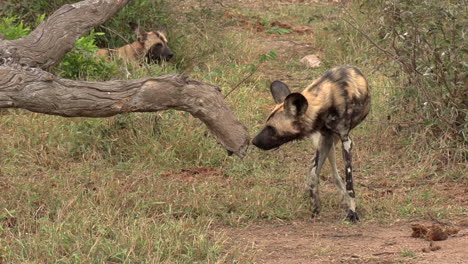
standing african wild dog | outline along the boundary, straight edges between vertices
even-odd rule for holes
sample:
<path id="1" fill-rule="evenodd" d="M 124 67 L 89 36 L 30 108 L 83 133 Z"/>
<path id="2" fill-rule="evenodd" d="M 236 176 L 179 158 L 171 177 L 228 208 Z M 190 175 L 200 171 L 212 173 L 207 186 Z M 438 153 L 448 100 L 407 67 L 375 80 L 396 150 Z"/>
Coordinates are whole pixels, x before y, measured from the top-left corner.
<path id="1" fill-rule="evenodd" d="M 124 60 L 137 61 L 144 59 L 149 63 L 158 62 L 162 60 L 168 61 L 173 57 L 173 53 L 168 45 L 166 29 L 165 28 L 154 31 L 145 31 L 140 28 L 138 24 L 131 22 L 129 24 L 137 37 L 137 41 L 119 48 L 113 49 L 99 49 L 97 53 L 103 56 L 109 56 L 109 55 L 124 59 Z"/>
<path id="2" fill-rule="evenodd" d="M 352 129 L 365 119 L 370 109 L 370 96 L 367 82 L 362 73 L 356 68 L 349 66 L 340 66 L 332 69 L 319 78 L 315 80 L 301 93 L 291 93 L 287 85 L 279 81 L 275 81 L 270 85 L 271 92 L 277 105 L 267 119 L 265 128 L 254 138 L 252 143 L 259 148 L 265 150 L 276 148 L 289 141 L 301 139 L 312 134 L 317 135 L 318 147 L 306 183 L 312 204 L 313 216 L 318 214 L 320 210 L 320 203 L 318 189 L 320 172 L 327 156 L 331 164 L 336 186 L 348 206 L 347 219 L 354 222 L 360 220 L 356 212 L 355 197 L 352 176 L 352 158 L 351 154 L 352 142 L 349 134 Z M 334 146 L 337 139 L 341 139 L 345 167 L 346 185 L 345 189 L 341 178 L 338 174 L 334 151 Z"/>

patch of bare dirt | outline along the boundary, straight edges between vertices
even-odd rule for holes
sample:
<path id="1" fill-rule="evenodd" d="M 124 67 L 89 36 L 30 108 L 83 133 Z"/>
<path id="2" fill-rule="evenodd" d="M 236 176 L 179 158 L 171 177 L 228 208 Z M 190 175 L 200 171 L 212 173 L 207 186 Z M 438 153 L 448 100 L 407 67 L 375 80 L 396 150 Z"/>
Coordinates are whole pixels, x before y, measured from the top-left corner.
<path id="1" fill-rule="evenodd" d="M 267 28 L 275 27 L 279 29 L 283 29 L 288 30 L 288 33 L 302 35 L 306 34 L 310 34 L 313 32 L 312 28 L 307 26 L 301 25 L 295 26 L 285 22 L 277 21 L 277 20 L 266 24 L 262 22 L 260 15 L 244 15 L 237 13 L 231 12 L 227 12 L 223 15 L 225 19 L 234 20 L 239 25 L 247 28 L 256 32 L 264 37 L 269 36 L 276 36 L 273 34 L 266 34 Z"/>
<path id="2" fill-rule="evenodd" d="M 435 242 L 412 237 L 411 223 L 405 222 L 400 222 L 389 225 L 362 223 L 348 226 L 338 223 L 319 223 L 311 221 L 301 221 L 284 225 L 254 226 L 243 228 L 225 228 L 220 231 L 228 238 L 227 243 L 234 248 L 238 248 L 248 256 L 253 255 L 253 259 L 248 259 L 258 263 L 444 263 L 459 264 L 468 263 L 468 231 L 466 227 L 458 226 L 459 232 L 451 235 L 446 240 Z"/>

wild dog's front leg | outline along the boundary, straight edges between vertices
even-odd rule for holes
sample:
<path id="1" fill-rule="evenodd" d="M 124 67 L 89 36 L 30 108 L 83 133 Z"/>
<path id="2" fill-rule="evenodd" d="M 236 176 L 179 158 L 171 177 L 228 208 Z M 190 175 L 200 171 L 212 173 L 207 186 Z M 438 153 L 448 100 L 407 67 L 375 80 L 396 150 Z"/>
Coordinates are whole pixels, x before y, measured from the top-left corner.
<path id="1" fill-rule="evenodd" d="M 308 177 L 306 181 L 306 188 L 309 193 L 311 201 L 312 209 L 312 217 L 318 215 L 320 211 L 319 184 L 319 180 L 320 172 L 324 162 L 326 159 L 333 143 L 333 137 L 329 135 L 322 135 L 320 142 L 319 147 L 316 152 L 312 165 L 309 171 Z"/>
<path id="2" fill-rule="evenodd" d="M 347 219 L 352 222 L 356 222 L 360 220 L 356 211 L 355 198 L 355 194 L 353 186 L 352 169 L 352 142 L 350 137 L 347 135 L 342 137 L 341 137 L 343 148 L 343 158 L 345 165 L 346 186 L 348 210 Z"/>
<path id="3" fill-rule="evenodd" d="M 320 152 L 318 149 L 313 159 L 312 160 L 312 165 L 309 170 L 308 176 L 306 179 L 306 190 L 308 193 L 311 200 L 312 212 L 312 217 L 314 217 L 319 214 L 321 206 L 320 204 L 319 191 L 319 175 L 317 174 L 318 164 L 319 164 Z"/>

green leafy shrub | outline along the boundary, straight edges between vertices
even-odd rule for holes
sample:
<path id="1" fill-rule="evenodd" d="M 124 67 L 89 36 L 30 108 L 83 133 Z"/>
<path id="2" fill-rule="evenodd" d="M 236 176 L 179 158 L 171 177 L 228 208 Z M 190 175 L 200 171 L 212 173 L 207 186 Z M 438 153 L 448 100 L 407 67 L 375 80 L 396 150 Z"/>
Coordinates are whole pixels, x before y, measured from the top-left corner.
<path id="1" fill-rule="evenodd" d="M 0 33 L 4 35 L 5 39 L 10 40 L 21 38 L 28 35 L 29 34 L 31 30 L 29 26 L 24 25 L 22 21 L 21 20 L 18 24 L 18 17 L 16 16 L 13 16 L 9 17 L 4 17 L 0 18 Z"/>
<path id="2" fill-rule="evenodd" d="M 447 147 L 455 150 L 464 148 L 468 142 L 468 78 L 467 35 L 466 29 L 468 25 L 466 6 L 463 1 L 447 1 L 429 0 L 421 1 L 399 0 L 390 1 L 366 1 L 364 6 L 368 8 L 370 18 L 375 19 L 372 23 L 380 38 L 379 43 L 388 51 L 388 55 L 400 66 L 396 76 L 401 76 L 403 84 L 396 93 L 395 102 L 401 112 L 417 122 L 424 124 L 423 129 L 426 141 L 437 147 Z M 438 144 L 444 141 L 444 145 Z"/>
<path id="3" fill-rule="evenodd" d="M 106 60 L 106 58 L 97 56 L 95 54 L 98 49 L 95 42 L 95 36 L 102 35 L 105 33 L 91 31 L 89 34 L 78 39 L 74 48 L 71 52 L 67 53 L 65 57 L 57 67 L 56 71 L 61 77 L 73 79 L 100 80 L 106 80 L 117 74 L 118 70 L 117 63 Z"/>

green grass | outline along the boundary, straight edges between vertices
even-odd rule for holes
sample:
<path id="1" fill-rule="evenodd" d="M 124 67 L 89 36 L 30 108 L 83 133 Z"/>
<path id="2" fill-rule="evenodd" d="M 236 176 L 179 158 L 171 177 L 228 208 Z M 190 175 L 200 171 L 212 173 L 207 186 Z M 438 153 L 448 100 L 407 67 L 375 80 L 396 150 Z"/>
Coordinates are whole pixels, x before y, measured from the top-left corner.
<path id="1" fill-rule="evenodd" d="M 312 156 L 312 143 L 307 141 L 291 143 L 276 151 L 264 152 L 251 147 L 246 158 L 228 157 L 201 122 L 184 112 L 140 113 L 121 115 L 103 119 L 81 118 L 66 118 L 36 114 L 21 110 L 10 109 L 0 111 L 0 263 L 226 263 L 246 260 L 226 245 L 226 238 L 214 231 L 214 226 L 242 226 L 309 219 L 310 210 L 303 184 Z M 385 121 L 396 104 L 389 99 L 395 91 L 392 86 L 398 84 L 389 75 L 390 69 L 377 69 L 384 59 L 350 27 L 336 19 L 340 12 L 335 5 L 305 4 L 272 5 L 271 9 L 229 5 L 234 10 L 247 15 L 259 15 L 266 21 L 280 20 L 289 23 L 314 27 L 314 35 L 274 34 L 266 37 L 222 19 L 223 9 L 201 3 L 184 11 L 182 16 L 176 7 L 154 7 L 162 12 L 157 18 L 170 23 L 170 42 L 176 54 L 175 61 L 146 67 L 130 66 L 128 77 L 122 68 L 114 78 L 137 78 L 184 71 L 194 78 L 217 84 L 225 94 L 255 70 L 254 74 L 225 100 L 252 135 L 259 131 L 273 104 L 268 88 L 269 82 L 281 78 L 290 78 L 293 90 L 301 90 L 310 81 L 334 65 L 349 64 L 357 65 L 367 76 L 372 88 L 373 104 L 371 113 L 365 122 L 354 130 L 354 162 L 358 208 L 364 221 L 390 222 L 394 220 L 427 217 L 448 218 L 468 214 L 462 202 L 454 200 L 465 194 L 452 191 L 466 181 L 466 165 L 443 167 L 433 158 L 434 152 L 420 153 L 395 126 Z M 345 212 L 338 199 L 327 164 L 324 170 L 321 185 L 322 219 L 340 224 Z M 268 46 L 277 38 L 312 44 L 312 51 L 321 55 L 323 66 L 316 69 L 308 69 L 298 63 L 304 54 L 289 48 Z M 120 15 L 127 19 L 143 7 L 126 10 Z M 127 29 L 123 22 L 108 22 L 124 33 Z M 273 50 L 278 55 L 266 61 L 260 58 Z M 151 14 L 143 13 L 142 19 L 149 27 Z M 402 256 L 415 257 L 411 251 L 402 251 Z M 316 254 L 328 254 L 329 247 Z"/>
<path id="2" fill-rule="evenodd" d="M 401 255 L 402 257 L 411 258 L 417 258 L 418 256 L 417 254 L 410 250 L 405 249 L 401 251 Z"/>

